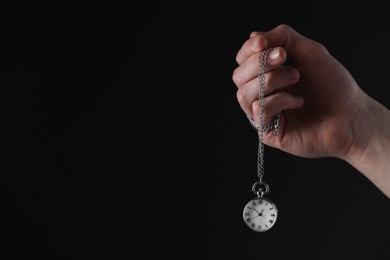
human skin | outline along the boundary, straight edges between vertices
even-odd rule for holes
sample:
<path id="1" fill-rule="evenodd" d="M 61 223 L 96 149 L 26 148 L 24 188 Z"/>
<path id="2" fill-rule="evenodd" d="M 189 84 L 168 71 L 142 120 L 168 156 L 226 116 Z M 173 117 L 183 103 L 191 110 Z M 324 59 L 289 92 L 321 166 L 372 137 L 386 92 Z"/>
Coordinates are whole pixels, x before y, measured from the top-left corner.
<path id="1" fill-rule="evenodd" d="M 237 89 L 237 99 L 243 111 L 259 125 L 258 77 L 260 52 L 268 47 L 271 51 L 267 57 L 265 80 L 264 123 L 269 122 L 274 114 L 280 112 L 280 129 L 278 135 L 274 135 L 272 131 L 264 134 L 264 144 L 298 156 L 309 158 L 328 157 L 335 157 L 346 161 L 363 174 L 390 199 L 390 111 L 363 91 L 346 68 L 330 54 L 324 45 L 302 35 L 287 25 L 282 24 L 266 32 L 252 32 L 250 36 L 243 44 L 236 56 L 238 66 L 234 71 L 232 77 Z M 293 64 L 286 64 L 287 56 Z"/>

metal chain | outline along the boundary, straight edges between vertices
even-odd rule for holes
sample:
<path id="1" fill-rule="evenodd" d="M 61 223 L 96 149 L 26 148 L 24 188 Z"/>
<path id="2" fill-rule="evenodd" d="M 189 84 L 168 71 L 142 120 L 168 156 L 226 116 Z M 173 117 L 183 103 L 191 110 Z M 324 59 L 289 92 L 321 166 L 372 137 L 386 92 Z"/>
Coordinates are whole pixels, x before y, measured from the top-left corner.
<path id="1" fill-rule="evenodd" d="M 270 49 L 265 49 L 260 53 L 259 60 L 259 72 L 258 76 L 259 80 L 259 112 L 260 122 L 258 126 L 247 114 L 247 117 L 252 127 L 257 130 L 258 134 L 258 143 L 257 166 L 257 174 L 260 180 L 253 185 L 252 190 L 255 194 L 261 197 L 266 193 L 267 193 L 269 189 L 268 185 L 264 182 L 262 180 L 265 171 L 264 162 L 264 133 L 269 131 L 273 129 L 275 136 L 279 134 L 280 113 L 276 113 L 272 118 L 271 121 L 264 125 L 264 110 L 265 88 L 265 78 L 267 57 Z"/>
<path id="2" fill-rule="evenodd" d="M 257 173 L 261 184 L 264 174 L 265 170 L 264 165 L 264 145 L 263 141 L 264 137 L 263 138 L 264 132 L 264 121 L 263 123 L 264 115 L 264 103 L 265 81 L 265 69 L 266 65 L 267 57 L 269 51 L 270 50 L 266 49 L 265 50 L 261 52 L 259 59 L 259 100 L 260 103 L 259 108 L 260 120 L 258 130 L 258 145 L 257 168 Z"/>
<path id="3" fill-rule="evenodd" d="M 264 125 L 263 128 L 263 132 L 267 132 L 273 129 L 274 130 L 274 134 L 277 135 L 279 132 L 279 128 L 280 114 L 278 113 L 272 117 L 271 121 Z M 260 127 L 248 116 L 247 117 L 252 127 L 258 131 L 260 131 Z"/>

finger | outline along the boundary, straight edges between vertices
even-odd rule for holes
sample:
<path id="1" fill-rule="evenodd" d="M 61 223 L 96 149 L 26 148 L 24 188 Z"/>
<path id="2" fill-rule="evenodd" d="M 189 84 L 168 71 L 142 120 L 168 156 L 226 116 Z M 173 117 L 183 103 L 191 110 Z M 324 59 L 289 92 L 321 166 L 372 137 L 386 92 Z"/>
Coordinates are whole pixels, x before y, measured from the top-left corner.
<path id="1" fill-rule="evenodd" d="M 288 25 L 282 24 L 269 31 L 261 33 L 266 37 L 268 42 L 268 46 L 271 47 L 279 46 L 284 48 L 289 56 L 290 56 L 296 61 L 300 62 L 303 57 L 307 51 L 309 43 L 313 43 L 313 41 L 307 38 L 300 34 Z"/>
<path id="2" fill-rule="evenodd" d="M 249 38 L 242 46 L 240 50 L 238 52 L 236 56 L 236 62 L 240 65 L 247 59 L 252 55 L 268 47 L 267 39 L 263 36 L 261 35 L 257 35 L 257 36 Z"/>
<path id="3" fill-rule="evenodd" d="M 234 70 L 233 75 L 233 80 L 237 87 L 241 87 L 241 86 L 258 77 L 259 69 L 259 59 L 260 53 L 256 53 L 251 56 L 241 65 Z M 286 61 L 287 55 L 283 48 L 277 47 L 268 53 L 266 65 L 265 67 L 267 72 L 280 66 Z"/>
<path id="4" fill-rule="evenodd" d="M 296 109 L 302 107 L 304 103 L 304 98 L 292 95 L 286 92 L 280 92 L 273 95 L 269 96 L 264 99 L 264 124 L 270 122 L 275 114 L 280 112 L 284 110 L 289 110 Z M 252 115 L 247 114 L 249 117 L 254 118 L 255 123 L 259 125 L 260 109 L 259 110 L 260 105 L 259 100 L 252 103 Z"/>
<path id="5" fill-rule="evenodd" d="M 275 91 L 294 84 L 298 81 L 299 77 L 299 72 L 296 68 L 292 67 L 284 67 L 275 69 L 265 74 L 265 96 L 269 95 Z M 252 107 L 252 103 L 259 98 L 259 79 L 258 77 L 240 87 L 237 92 L 237 99 L 241 107 L 246 114 L 251 114 Z"/>

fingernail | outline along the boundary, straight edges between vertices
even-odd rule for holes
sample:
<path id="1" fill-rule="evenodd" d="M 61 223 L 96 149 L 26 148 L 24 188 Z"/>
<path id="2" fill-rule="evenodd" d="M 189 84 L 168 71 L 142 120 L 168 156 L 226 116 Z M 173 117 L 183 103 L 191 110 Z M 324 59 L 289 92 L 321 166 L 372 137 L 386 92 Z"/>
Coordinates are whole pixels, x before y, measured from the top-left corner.
<path id="1" fill-rule="evenodd" d="M 258 36 L 254 38 L 252 43 L 251 48 L 254 52 L 256 52 L 260 51 L 260 37 Z"/>
<path id="2" fill-rule="evenodd" d="M 275 61 L 279 59 L 280 59 L 280 51 L 279 49 L 275 49 L 270 53 L 269 57 L 270 59 Z"/>

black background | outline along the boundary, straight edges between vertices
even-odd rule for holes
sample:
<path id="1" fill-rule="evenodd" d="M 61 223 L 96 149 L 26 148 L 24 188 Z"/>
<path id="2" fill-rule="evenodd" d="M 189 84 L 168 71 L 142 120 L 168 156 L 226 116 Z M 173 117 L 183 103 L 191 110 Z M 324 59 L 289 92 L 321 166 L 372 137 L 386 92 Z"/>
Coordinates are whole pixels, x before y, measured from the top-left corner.
<path id="1" fill-rule="evenodd" d="M 4 5 L 1 9 L 1 71 L 3 114 L 2 118 L 4 161 L 1 176 L 1 233 L 2 239 L 0 255 L 5 259 L 149 259 L 153 256 L 168 259 L 389 259 L 390 201 L 362 175 L 346 163 L 334 158 L 304 159 L 266 146 L 266 181 L 272 189 L 268 197 L 278 205 L 280 217 L 274 228 L 266 233 L 254 233 L 247 228 L 242 219 L 243 206 L 254 197 L 250 189 L 256 178 L 257 137 L 236 101 L 236 88 L 231 79 L 232 73 L 236 66 L 235 55 L 252 30 L 266 31 L 282 23 L 288 24 L 301 33 L 322 43 L 347 67 L 364 90 L 387 107 L 390 103 L 388 70 L 389 20 L 385 6 L 372 3 L 344 5 L 329 2 L 302 4 L 296 1 L 283 2 L 181 3 L 139 3 L 130 1 L 52 2 Z"/>

